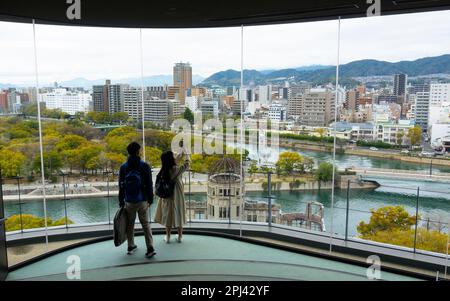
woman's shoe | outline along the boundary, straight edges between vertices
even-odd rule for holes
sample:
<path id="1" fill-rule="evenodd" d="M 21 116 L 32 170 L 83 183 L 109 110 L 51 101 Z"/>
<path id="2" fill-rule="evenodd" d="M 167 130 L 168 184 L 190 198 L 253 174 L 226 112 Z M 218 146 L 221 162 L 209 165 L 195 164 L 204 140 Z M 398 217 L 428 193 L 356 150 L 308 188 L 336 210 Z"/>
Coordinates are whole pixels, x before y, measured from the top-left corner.
<path id="1" fill-rule="evenodd" d="M 182 242 L 182 236 L 179 236 L 178 234 L 177 238 L 177 242 L 180 243 Z"/>
<path id="2" fill-rule="evenodd" d="M 167 234 L 164 238 L 164 240 L 166 243 L 170 243 L 170 237 L 168 237 Z"/>

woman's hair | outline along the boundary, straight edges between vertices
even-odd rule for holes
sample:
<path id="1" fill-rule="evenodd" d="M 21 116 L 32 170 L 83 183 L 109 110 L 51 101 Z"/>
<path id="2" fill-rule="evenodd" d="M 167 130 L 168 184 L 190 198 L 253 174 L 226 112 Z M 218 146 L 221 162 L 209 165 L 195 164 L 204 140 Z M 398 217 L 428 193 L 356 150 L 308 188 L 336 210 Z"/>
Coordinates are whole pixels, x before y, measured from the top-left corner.
<path id="1" fill-rule="evenodd" d="M 162 166 L 160 172 L 164 178 L 169 178 L 170 176 L 170 172 L 175 165 L 176 167 L 176 164 L 173 152 L 171 151 L 165 151 L 161 156 L 161 160 Z"/>

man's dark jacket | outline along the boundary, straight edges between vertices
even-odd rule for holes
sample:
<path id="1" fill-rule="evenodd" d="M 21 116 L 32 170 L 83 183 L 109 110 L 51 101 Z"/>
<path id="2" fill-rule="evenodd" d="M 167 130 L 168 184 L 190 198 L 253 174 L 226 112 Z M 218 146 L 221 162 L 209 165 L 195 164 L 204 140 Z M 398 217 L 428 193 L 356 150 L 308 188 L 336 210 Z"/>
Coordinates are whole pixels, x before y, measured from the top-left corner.
<path id="1" fill-rule="evenodd" d="M 151 205 L 153 202 L 153 188 L 151 168 L 148 164 L 141 160 L 139 156 L 131 155 L 124 164 L 120 167 L 119 176 L 119 205 L 124 207 L 125 203 L 125 190 L 124 186 L 125 178 L 129 170 L 134 169 L 140 171 L 142 183 L 142 187 L 141 187 L 144 197 L 144 201 L 146 201 Z"/>

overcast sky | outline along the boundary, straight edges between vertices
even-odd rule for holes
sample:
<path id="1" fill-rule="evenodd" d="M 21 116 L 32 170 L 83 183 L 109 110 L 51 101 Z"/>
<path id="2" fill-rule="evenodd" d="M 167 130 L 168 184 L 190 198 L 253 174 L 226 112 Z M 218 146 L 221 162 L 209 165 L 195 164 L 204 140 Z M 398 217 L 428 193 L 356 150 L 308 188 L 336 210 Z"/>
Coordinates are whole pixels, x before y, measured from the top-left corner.
<path id="1" fill-rule="evenodd" d="M 140 76 L 139 39 L 139 29 L 124 29 L 36 25 L 40 83 L 48 83 L 81 77 L 93 80 L 104 78 L 117 79 Z M 376 59 L 394 62 L 450 53 L 450 11 L 342 20 L 341 25 L 341 63 L 362 59 Z M 194 73 L 206 77 L 215 72 L 228 69 L 240 70 L 240 28 L 216 28 L 212 29 L 143 29 L 144 75 L 171 74 L 174 62 L 191 62 Z M 335 65 L 337 60 L 337 20 L 283 25 L 244 27 L 244 69 L 277 69 L 317 64 L 326 65 Z M 34 65 L 32 25 L 25 24 L 0 22 L 0 83 L 27 84 L 34 84 Z"/>

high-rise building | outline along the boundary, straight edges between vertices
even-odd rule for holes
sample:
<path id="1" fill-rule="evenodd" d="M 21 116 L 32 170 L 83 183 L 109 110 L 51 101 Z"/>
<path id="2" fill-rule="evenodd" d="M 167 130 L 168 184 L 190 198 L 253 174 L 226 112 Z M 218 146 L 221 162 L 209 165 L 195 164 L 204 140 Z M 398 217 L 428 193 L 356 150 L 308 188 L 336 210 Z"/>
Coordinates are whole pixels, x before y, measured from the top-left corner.
<path id="1" fill-rule="evenodd" d="M 185 100 L 185 108 L 188 108 L 193 112 L 197 111 L 199 107 L 199 101 L 197 96 L 187 96 Z"/>
<path id="2" fill-rule="evenodd" d="M 412 93 L 415 94 L 419 92 L 430 92 L 430 84 L 416 84 L 412 86 L 413 89 Z"/>
<path id="3" fill-rule="evenodd" d="M 0 91 L 0 112 L 5 112 L 5 114 L 8 110 L 8 93 L 4 91 Z"/>
<path id="4" fill-rule="evenodd" d="M 302 100 L 302 106 L 300 118 L 300 122 L 302 125 L 313 126 L 327 126 L 334 121 L 335 107 L 335 94 L 328 89 L 312 89 L 303 95 Z"/>
<path id="5" fill-rule="evenodd" d="M 18 113 L 20 109 L 21 104 L 21 100 L 20 95 L 16 92 L 15 88 L 14 90 L 10 90 L 10 91 L 7 95 L 7 104 L 8 112 L 13 113 Z"/>
<path id="6" fill-rule="evenodd" d="M 169 87 L 166 85 L 162 86 L 150 86 L 145 88 L 144 93 L 144 98 L 147 99 L 154 97 L 161 99 L 167 99 L 168 97 L 168 93 Z"/>
<path id="7" fill-rule="evenodd" d="M 288 92 L 289 90 L 289 88 L 287 87 L 283 87 L 278 89 L 278 98 L 281 99 L 285 99 L 287 100 L 289 96 Z"/>
<path id="8" fill-rule="evenodd" d="M 111 81 L 110 80 L 106 80 L 105 85 L 94 85 L 93 88 L 92 98 L 93 104 L 93 110 L 96 112 L 109 112 L 109 105 L 108 88 L 111 83 Z"/>
<path id="9" fill-rule="evenodd" d="M 232 110 L 233 114 L 238 115 L 242 114 L 241 113 L 241 111 L 244 113 L 248 104 L 248 101 L 246 100 L 234 99 L 232 106 Z"/>
<path id="10" fill-rule="evenodd" d="M 327 126 L 334 120 L 335 106 L 335 93 L 328 89 L 312 89 L 303 94 L 298 94 L 295 96 L 291 96 L 288 103 L 288 116 L 298 120 L 302 125 L 313 126 Z"/>
<path id="11" fill-rule="evenodd" d="M 162 125 L 168 125 L 169 117 L 169 102 L 167 99 L 163 100 L 157 99 L 144 100 L 144 120 L 157 124 Z"/>
<path id="12" fill-rule="evenodd" d="M 430 106 L 439 106 L 441 103 L 446 102 L 450 102 L 450 83 L 433 83 L 431 84 L 430 85 L 430 91 L 429 89 L 430 95 Z"/>
<path id="13" fill-rule="evenodd" d="M 207 96 L 207 92 L 206 88 L 202 87 L 193 87 L 187 90 L 187 96 L 192 96 L 203 97 Z"/>
<path id="14" fill-rule="evenodd" d="M 429 110 L 430 96 L 430 92 L 418 92 L 417 94 L 416 92 L 416 97 L 415 112 L 414 112 L 416 124 L 420 125 L 422 129 L 422 130 L 426 131 L 428 128 Z"/>
<path id="15" fill-rule="evenodd" d="M 129 85 L 121 84 L 116 84 L 112 85 L 110 80 L 106 80 L 105 85 L 99 85 L 93 86 L 93 93 L 92 98 L 94 111 L 99 112 L 107 112 L 111 114 L 124 111 L 123 96 L 123 91 L 130 86 Z"/>
<path id="16" fill-rule="evenodd" d="M 269 85 L 258 86 L 259 94 L 259 102 L 262 104 L 269 104 L 271 103 L 272 95 L 271 96 L 272 91 L 272 87 L 273 86 Z"/>
<path id="17" fill-rule="evenodd" d="M 288 101 L 288 109 L 287 116 L 290 118 L 297 119 L 301 116 L 302 112 L 303 96 L 304 95 L 297 95 L 295 96 L 291 96 Z"/>
<path id="18" fill-rule="evenodd" d="M 167 99 L 176 99 L 180 100 L 180 87 L 176 86 L 169 86 L 168 88 L 167 95 Z"/>
<path id="19" fill-rule="evenodd" d="M 172 120 L 180 117 L 183 113 L 183 106 L 181 105 L 179 100 L 168 100 L 168 110 L 169 116 Z"/>
<path id="20" fill-rule="evenodd" d="M 429 113 L 428 118 L 428 127 L 431 128 L 434 124 L 443 123 L 450 123 L 450 102 L 445 102 L 445 101 L 437 105 L 430 105 Z"/>
<path id="21" fill-rule="evenodd" d="M 237 99 L 242 100 L 246 100 L 244 101 L 250 102 L 254 101 L 253 94 L 253 93 L 252 89 L 245 88 L 241 88 L 237 90 L 236 89 L 237 95 Z"/>
<path id="22" fill-rule="evenodd" d="M 217 117 L 219 112 L 219 105 L 218 101 L 212 100 L 205 100 L 201 102 L 201 106 L 200 108 L 203 116 Z"/>
<path id="23" fill-rule="evenodd" d="M 173 85 L 178 87 L 180 88 L 179 93 L 179 97 L 180 103 L 184 105 L 184 102 L 187 89 L 193 88 L 192 87 L 192 68 L 190 64 L 189 63 L 185 63 L 179 62 L 181 63 L 176 63 L 173 69 L 173 78 L 174 82 Z"/>
<path id="24" fill-rule="evenodd" d="M 128 113 L 128 116 L 136 120 L 141 120 L 142 116 L 142 103 L 141 101 L 142 97 L 141 88 L 129 87 L 129 88 L 123 90 L 123 98 L 124 112 Z"/>
<path id="25" fill-rule="evenodd" d="M 344 103 L 344 108 L 349 110 L 356 111 L 358 107 L 358 102 L 357 100 L 359 99 L 360 93 L 357 89 L 353 90 L 347 91 L 346 95 L 346 99 Z"/>
<path id="26" fill-rule="evenodd" d="M 285 121 L 286 119 L 286 107 L 277 102 L 272 104 L 269 107 L 268 116 L 270 120 L 279 122 L 281 121 Z"/>
<path id="27" fill-rule="evenodd" d="M 123 112 L 124 110 L 123 97 L 123 91 L 128 88 L 129 88 L 129 85 L 121 84 L 113 84 L 115 85 L 111 85 L 108 87 L 109 107 L 109 112 L 110 114 L 118 112 Z"/>
<path id="28" fill-rule="evenodd" d="M 394 77 L 394 95 L 399 96 L 406 95 L 407 76 L 406 74 L 396 74 Z"/>

